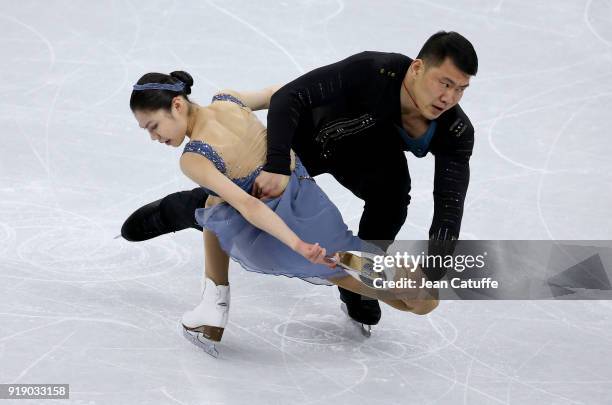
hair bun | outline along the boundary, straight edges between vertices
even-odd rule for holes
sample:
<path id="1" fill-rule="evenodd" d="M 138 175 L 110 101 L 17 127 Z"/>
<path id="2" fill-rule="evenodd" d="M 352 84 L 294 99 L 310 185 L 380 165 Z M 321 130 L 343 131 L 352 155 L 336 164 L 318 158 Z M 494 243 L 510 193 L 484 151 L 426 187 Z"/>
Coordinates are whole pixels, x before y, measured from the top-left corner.
<path id="1" fill-rule="evenodd" d="M 185 83 L 186 87 L 185 88 L 185 94 L 189 95 L 191 92 L 191 87 L 193 86 L 194 82 L 192 76 L 188 73 L 184 71 L 174 71 L 170 73 L 170 76 L 175 78 L 179 80 L 184 83 Z"/>

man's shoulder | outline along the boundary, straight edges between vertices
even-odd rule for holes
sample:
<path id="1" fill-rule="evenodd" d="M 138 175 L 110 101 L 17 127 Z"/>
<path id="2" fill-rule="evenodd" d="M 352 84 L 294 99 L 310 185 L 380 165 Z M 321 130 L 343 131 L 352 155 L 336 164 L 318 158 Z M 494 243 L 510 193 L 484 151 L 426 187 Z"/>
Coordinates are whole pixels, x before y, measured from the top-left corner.
<path id="1" fill-rule="evenodd" d="M 376 60 L 395 60 L 412 61 L 409 57 L 400 53 L 392 52 L 387 52 L 375 51 L 367 50 L 353 55 L 350 57 L 359 58 L 369 59 Z"/>
<path id="2" fill-rule="evenodd" d="M 458 104 L 444 113 L 436 120 L 437 124 L 436 133 L 432 142 L 431 150 L 435 155 L 437 152 L 450 153 L 464 153 L 471 156 L 474 140 L 474 128 L 468 116 L 460 106 Z"/>
<path id="3" fill-rule="evenodd" d="M 463 109 L 458 104 L 447 111 L 440 116 L 437 121 L 440 129 L 448 132 L 456 137 L 462 137 L 464 134 L 473 136 L 474 132 L 474 128 L 469 118 Z"/>
<path id="4" fill-rule="evenodd" d="M 390 52 L 370 51 L 364 51 L 347 57 L 344 61 L 347 65 L 358 64 L 366 64 L 376 71 L 380 71 L 380 69 L 385 69 L 387 71 L 401 70 L 403 67 L 407 67 L 412 61 L 412 59 L 402 54 Z"/>

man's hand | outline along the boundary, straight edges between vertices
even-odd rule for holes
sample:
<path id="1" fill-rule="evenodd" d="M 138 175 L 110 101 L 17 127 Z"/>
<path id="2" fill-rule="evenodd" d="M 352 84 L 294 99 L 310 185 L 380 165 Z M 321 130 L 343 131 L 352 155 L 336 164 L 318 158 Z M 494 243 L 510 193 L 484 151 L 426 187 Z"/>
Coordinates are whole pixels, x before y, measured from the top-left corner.
<path id="1" fill-rule="evenodd" d="M 285 189 L 289 181 L 290 176 L 262 171 L 255 180 L 252 190 L 252 195 L 257 198 L 261 199 L 266 198 L 274 198 L 280 196 Z"/>

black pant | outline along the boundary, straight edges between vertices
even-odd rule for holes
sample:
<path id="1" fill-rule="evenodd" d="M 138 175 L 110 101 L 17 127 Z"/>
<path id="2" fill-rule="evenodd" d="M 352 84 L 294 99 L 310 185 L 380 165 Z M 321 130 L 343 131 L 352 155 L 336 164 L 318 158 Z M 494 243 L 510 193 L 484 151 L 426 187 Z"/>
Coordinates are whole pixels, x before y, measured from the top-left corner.
<path id="1" fill-rule="evenodd" d="M 372 241 L 385 250 L 391 243 L 399 232 L 407 217 L 407 209 L 410 202 L 411 179 L 409 173 L 406 157 L 400 145 L 389 134 L 383 133 L 380 138 L 388 137 L 386 144 L 382 141 L 372 142 L 370 137 L 354 138 L 338 145 L 334 158 L 329 159 L 327 171 L 343 186 L 364 202 L 364 209 L 360 220 L 358 236 L 362 239 Z"/>
<path id="2" fill-rule="evenodd" d="M 123 238 L 130 241 L 141 241 L 153 238 L 169 232 L 174 232 L 189 228 L 193 228 L 202 231 L 202 227 L 195 221 L 195 210 L 204 206 L 206 200 L 208 195 L 202 188 L 198 187 L 190 191 L 184 191 L 173 193 L 161 199 L 150 203 L 140 208 L 130 215 L 123 225 L 121 231 Z"/>
<path id="3" fill-rule="evenodd" d="M 390 134 L 383 134 L 373 143 L 372 138 L 357 136 L 337 143 L 333 157 L 327 159 L 324 171 L 331 173 L 340 184 L 364 201 L 364 209 L 360 220 L 358 237 L 374 243 L 385 251 L 395 238 L 406 220 L 410 196 L 411 183 L 406 158 L 401 147 Z M 379 322 L 381 312 L 377 301 L 368 299 L 357 294 L 339 287 L 341 299 L 346 303 L 349 315 L 357 321 L 365 324 L 374 325 Z"/>

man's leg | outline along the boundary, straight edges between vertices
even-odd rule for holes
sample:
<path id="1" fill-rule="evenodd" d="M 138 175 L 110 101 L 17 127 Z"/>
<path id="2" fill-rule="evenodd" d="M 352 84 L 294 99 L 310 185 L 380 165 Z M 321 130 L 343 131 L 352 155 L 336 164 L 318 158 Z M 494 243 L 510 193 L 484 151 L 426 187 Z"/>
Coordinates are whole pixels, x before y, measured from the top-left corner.
<path id="1" fill-rule="evenodd" d="M 378 246 L 384 250 L 389 246 L 405 221 L 407 214 L 407 205 L 401 199 L 391 203 L 391 201 L 366 201 L 363 214 L 361 218 L 358 236 L 362 239 L 374 241 Z M 341 300 L 347 305 L 349 316 L 359 322 L 368 325 L 376 325 L 379 321 L 381 316 L 381 312 L 379 304 L 377 300 L 369 298 L 339 287 Z M 385 238 L 381 240 L 375 238 Z"/>
<path id="2" fill-rule="evenodd" d="M 358 236 L 362 239 L 374 242 L 385 251 L 399 232 L 407 217 L 407 208 L 410 201 L 410 195 L 411 181 L 405 156 L 399 147 L 396 156 L 391 156 L 375 158 L 376 153 L 372 153 L 371 158 L 347 162 L 341 165 L 332 174 L 343 186 L 350 190 L 358 197 L 365 201 L 364 209 L 360 222 Z M 358 322 L 369 325 L 375 325 L 380 321 L 381 313 L 378 301 L 355 293 L 339 287 L 341 300 L 346 304 L 349 316 Z"/>
<path id="3" fill-rule="evenodd" d="M 203 189 L 198 187 L 190 191 L 177 192 L 169 195 L 161 199 L 150 203 L 140 208 L 130 215 L 123 225 L 121 230 L 121 234 L 123 238 L 129 241 L 144 241 L 170 232 L 174 232 L 189 228 L 193 228 L 202 231 L 202 229 L 195 220 L 194 212 L 198 208 L 203 207 L 208 195 Z"/>

